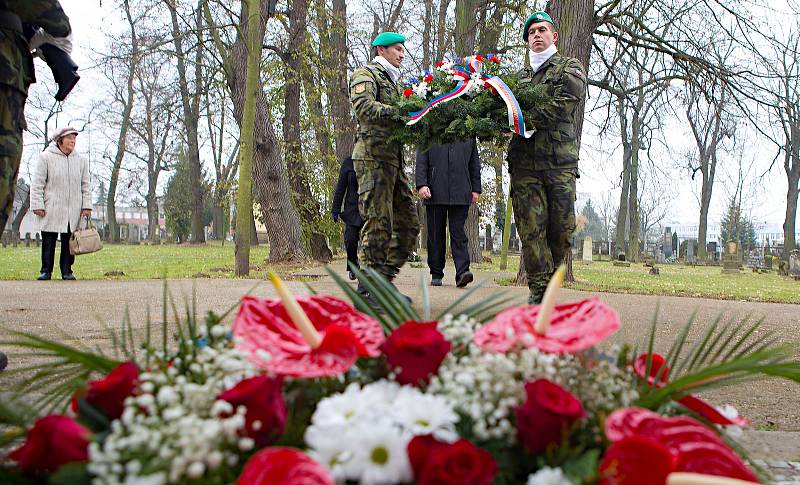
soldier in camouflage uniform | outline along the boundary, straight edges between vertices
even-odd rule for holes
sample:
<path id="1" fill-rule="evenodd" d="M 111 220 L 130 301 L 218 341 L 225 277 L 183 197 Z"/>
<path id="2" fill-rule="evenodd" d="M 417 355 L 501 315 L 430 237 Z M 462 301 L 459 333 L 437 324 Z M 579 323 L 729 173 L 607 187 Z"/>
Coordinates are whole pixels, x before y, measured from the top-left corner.
<path id="1" fill-rule="evenodd" d="M 386 32 L 377 36 L 372 44 L 376 53 L 373 61 L 355 70 L 350 79 L 350 98 L 353 110 L 358 122 L 357 138 L 352 156 L 359 187 L 359 210 L 365 220 L 361 233 L 361 248 L 360 257 L 362 264 L 375 270 L 391 281 L 397 274 L 415 247 L 419 226 L 409 181 L 403 169 L 403 147 L 401 143 L 389 141 L 392 128 L 404 122 L 398 109 L 390 104 L 392 99 L 400 95 L 397 83 L 400 75 L 399 67 L 405 55 L 404 46 L 405 38 L 400 34 Z M 359 292 L 368 296 L 364 286 L 359 283 Z"/>
<path id="2" fill-rule="evenodd" d="M 22 23 L 40 27 L 55 37 L 67 37 L 70 33 L 69 21 L 57 0 L 0 0 L 0 232 L 4 229 L 11 212 L 13 204 L 15 182 L 22 154 L 22 133 L 26 126 L 24 116 L 24 106 L 27 95 L 28 86 L 35 81 L 33 62 L 28 43 L 23 34 Z"/>
<path id="3" fill-rule="evenodd" d="M 578 105 L 585 99 L 586 79 L 583 66 L 577 59 L 559 55 L 555 45 L 558 37 L 553 20 L 546 12 L 536 12 L 527 19 L 523 36 L 531 51 L 531 68 L 521 71 L 521 83 L 532 83 L 544 85 L 550 100 L 546 103 L 535 106 L 523 106 L 526 125 L 535 128 L 535 134 L 528 139 L 515 135 L 511 141 L 507 157 L 511 181 L 511 194 L 514 213 L 522 244 L 522 256 L 530 291 L 529 304 L 540 304 L 548 282 L 557 266 L 561 263 L 571 246 L 570 240 L 575 228 L 574 208 L 578 159 L 575 117 Z"/>
<path id="4" fill-rule="evenodd" d="M 26 101 L 28 86 L 35 81 L 33 63 L 28 43 L 23 34 L 22 22 L 40 27 L 55 37 L 67 37 L 71 31 L 68 19 L 57 0 L 0 0 L 0 233 L 4 230 L 12 210 L 18 169 L 21 159 L 23 142 L 22 133 L 26 126 L 24 115 L 24 105 Z M 7 357 L 0 351 L 0 372 L 7 366 Z"/>

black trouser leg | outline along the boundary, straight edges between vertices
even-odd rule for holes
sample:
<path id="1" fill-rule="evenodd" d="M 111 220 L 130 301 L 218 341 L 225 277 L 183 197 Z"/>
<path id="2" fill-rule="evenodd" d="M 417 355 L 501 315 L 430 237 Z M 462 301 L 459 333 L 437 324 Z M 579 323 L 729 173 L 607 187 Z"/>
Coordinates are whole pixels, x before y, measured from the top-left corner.
<path id="1" fill-rule="evenodd" d="M 456 267 L 456 279 L 461 275 L 469 271 L 470 261 L 468 249 L 468 239 L 465 232 L 465 224 L 470 206 L 466 205 L 452 205 L 447 207 L 448 213 L 448 222 L 450 230 L 451 253 Z"/>
<path id="2" fill-rule="evenodd" d="M 345 226 L 344 237 L 347 255 L 348 271 L 351 265 L 359 269 L 358 254 L 358 245 L 360 237 L 361 226 L 350 225 L 348 224 Z"/>
<path id="3" fill-rule="evenodd" d="M 72 265 L 74 262 L 75 257 L 70 252 L 69 245 L 69 241 L 71 233 L 70 228 L 68 223 L 67 233 L 60 233 L 61 243 L 61 249 L 59 261 L 62 276 L 68 274 L 72 274 Z"/>
<path id="4" fill-rule="evenodd" d="M 54 264 L 55 249 L 58 232 L 41 231 L 42 243 L 41 261 L 42 263 L 40 273 L 52 273 Z"/>
<path id="5" fill-rule="evenodd" d="M 443 278 L 444 274 L 446 243 L 447 206 L 443 205 L 426 205 L 427 241 L 427 246 L 428 254 L 427 261 L 430 271 L 432 278 Z"/>

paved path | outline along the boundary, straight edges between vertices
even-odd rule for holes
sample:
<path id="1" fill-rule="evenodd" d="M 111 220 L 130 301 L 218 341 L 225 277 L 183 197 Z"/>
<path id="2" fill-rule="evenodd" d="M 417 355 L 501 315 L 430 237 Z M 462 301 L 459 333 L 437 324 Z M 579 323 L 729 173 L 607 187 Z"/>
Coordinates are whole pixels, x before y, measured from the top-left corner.
<path id="1" fill-rule="evenodd" d="M 118 326 L 127 305 L 135 330 L 144 329 L 148 306 L 154 321 L 161 321 L 162 282 L 152 280 L 106 280 L 66 282 L 55 280 L 48 282 L 26 281 L 0 281 L 0 326 L 106 347 L 110 345 L 105 325 Z M 785 343 L 800 342 L 800 306 L 796 305 L 616 294 L 599 294 L 600 298 L 618 310 L 624 326 L 608 343 L 629 342 L 643 347 L 651 324 L 658 307 L 657 349 L 665 351 L 680 328 L 696 310 L 699 322 L 710 322 L 721 314 L 726 318 L 764 318 L 764 331 L 773 331 Z M 752 441 L 757 456 L 777 458 L 788 462 L 800 460 L 800 386 L 781 381 L 770 380 L 706 394 L 715 403 L 731 403 L 752 420 L 754 430 L 782 430 L 788 433 L 754 433 Z M 179 309 L 195 295 L 198 316 L 208 311 L 222 312 L 232 307 L 247 290 L 260 297 L 275 296 L 269 284 L 255 280 L 197 279 L 169 281 L 169 288 Z M 289 287 L 298 294 L 307 292 L 304 281 L 310 283 L 318 292 L 342 294 L 322 268 L 312 268 L 294 274 L 303 281 L 288 281 Z M 430 289 L 432 312 L 441 310 L 464 292 L 446 278 L 444 287 Z M 424 270 L 407 268 L 396 281 L 401 290 L 419 300 L 419 282 Z M 478 280 L 490 281 L 475 297 L 498 291 L 505 291 L 524 302 L 527 292 L 524 288 L 499 287 L 492 282 L 496 274 L 476 274 Z M 563 290 L 560 300 L 570 301 L 589 297 L 591 293 Z M 24 365 L 26 361 L 12 360 L 9 366 Z M 760 446 L 765 439 L 770 444 Z M 693 332 L 692 340 L 699 337 Z"/>

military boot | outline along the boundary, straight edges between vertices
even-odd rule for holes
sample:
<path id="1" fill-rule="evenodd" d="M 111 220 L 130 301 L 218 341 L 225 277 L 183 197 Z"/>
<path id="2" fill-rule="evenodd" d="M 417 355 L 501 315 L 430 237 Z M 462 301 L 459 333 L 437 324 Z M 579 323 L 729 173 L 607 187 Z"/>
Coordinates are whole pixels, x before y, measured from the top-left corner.
<path id="1" fill-rule="evenodd" d="M 367 288 L 359 281 L 356 290 L 358 294 L 362 296 L 362 297 L 370 308 L 377 313 L 383 314 L 384 312 L 377 300 L 373 295 L 371 295 Z"/>

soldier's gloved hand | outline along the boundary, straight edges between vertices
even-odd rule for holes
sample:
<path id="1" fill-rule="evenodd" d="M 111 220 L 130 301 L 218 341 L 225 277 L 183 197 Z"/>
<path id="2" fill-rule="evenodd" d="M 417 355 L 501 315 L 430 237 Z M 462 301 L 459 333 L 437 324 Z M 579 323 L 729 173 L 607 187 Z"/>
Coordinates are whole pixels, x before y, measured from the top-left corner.
<path id="1" fill-rule="evenodd" d="M 409 118 L 400 112 L 399 108 L 395 107 L 392 107 L 390 113 L 390 119 L 393 121 L 398 122 L 398 124 L 405 124 Z"/>
<path id="2" fill-rule="evenodd" d="M 334 221 L 335 222 L 339 222 L 339 218 L 340 214 L 337 212 L 332 212 L 332 217 Z"/>

